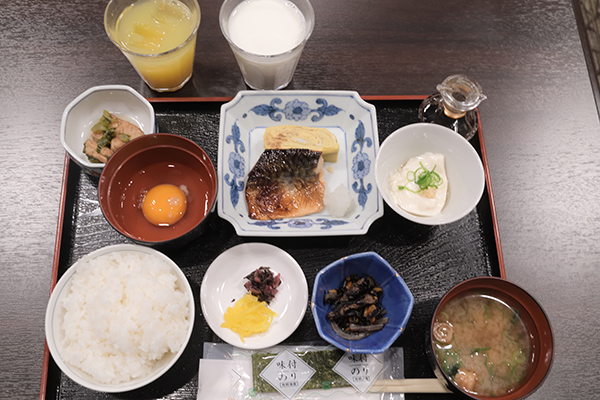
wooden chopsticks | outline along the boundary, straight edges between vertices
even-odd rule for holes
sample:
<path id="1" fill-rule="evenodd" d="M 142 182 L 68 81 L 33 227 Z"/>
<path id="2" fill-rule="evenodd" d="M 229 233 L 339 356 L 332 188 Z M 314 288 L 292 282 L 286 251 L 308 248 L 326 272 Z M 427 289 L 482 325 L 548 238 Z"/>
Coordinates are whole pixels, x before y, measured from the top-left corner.
<path id="1" fill-rule="evenodd" d="M 376 380 L 369 390 L 371 392 L 405 393 L 452 393 L 440 380 L 433 378 L 429 379 L 406 379 Z"/>

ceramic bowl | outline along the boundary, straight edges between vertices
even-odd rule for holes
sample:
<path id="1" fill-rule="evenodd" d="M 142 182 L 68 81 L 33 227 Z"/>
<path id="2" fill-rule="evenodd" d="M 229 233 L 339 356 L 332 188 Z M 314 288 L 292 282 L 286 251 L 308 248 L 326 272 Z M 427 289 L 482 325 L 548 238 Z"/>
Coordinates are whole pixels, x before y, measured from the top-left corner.
<path id="1" fill-rule="evenodd" d="M 65 109 L 62 116 L 60 136 L 61 143 L 72 159 L 87 172 L 96 176 L 100 175 L 105 165 L 104 163 L 91 163 L 83 152 L 84 142 L 91 137 L 91 129 L 100 119 L 105 109 L 117 116 L 135 124 L 146 134 L 155 133 L 156 129 L 155 114 L 152 105 L 136 91 L 130 87 L 122 85 L 105 85 L 90 88 L 73 100 Z"/>
<path id="2" fill-rule="evenodd" d="M 172 367 L 184 352 L 193 330 L 195 314 L 194 297 L 190 284 L 180 268 L 170 259 L 156 250 L 142 246 L 130 244 L 121 244 L 101 248 L 83 257 L 71 266 L 62 276 L 52 291 L 47 308 L 45 320 L 45 328 L 46 340 L 50 353 L 60 370 L 75 382 L 87 388 L 102 392 L 125 392 L 142 387 L 156 380 Z M 177 278 L 176 285 L 186 296 L 188 304 L 188 317 L 189 325 L 185 334 L 185 338 L 180 350 L 175 353 L 168 352 L 155 364 L 149 374 L 135 378 L 131 380 L 117 384 L 109 384 L 101 382 L 79 368 L 67 363 L 63 357 L 66 353 L 63 343 L 64 333 L 62 326 L 66 312 L 62 305 L 64 300 L 70 292 L 73 277 L 81 267 L 89 261 L 110 253 L 140 253 L 152 256 L 170 266 Z"/>
<path id="3" fill-rule="evenodd" d="M 377 185 L 384 200 L 391 209 L 408 220 L 425 225 L 440 225 L 454 222 L 464 217 L 474 209 L 480 200 L 485 186 L 485 176 L 481 159 L 476 151 L 468 141 L 454 131 L 439 125 L 424 123 L 418 123 L 405 126 L 397 130 L 384 140 L 377 155 L 375 170 Z M 427 152 L 444 154 L 448 185 L 448 195 L 441 213 L 435 216 L 420 216 L 407 212 L 394 202 L 390 190 L 389 178 L 391 173 L 401 167 L 411 158 L 419 156 Z"/>
<path id="4" fill-rule="evenodd" d="M 133 140 L 122 147 L 107 162 L 99 181 L 98 189 L 100 206 L 106 219 L 116 230 L 136 243 L 162 249 L 180 247 L 190 242 L 204 231 L 215 208 L 217 189 L 217 178 L 214 165 L 204 150 L 192 141 L 177 135 L 163 133 L 147 135 Z M 169 226 L 156 226 L 147 221 L 141 208 L 142 197 L 151 189 L 160 184 L 171 184 L 179 187 L 184 186 L 187 191 L 187 209 L 181 220 Z"/>
<path id="5" fill-rule="evenodd" d="M 505 395 L 497 395 L 492 398 L 499 400 L 514 400 L 526 398 L 542 385 L 549 373 L 553 361 L 554 347 L 553 331 L 549 319 L 540 305 L 530 294 L 520 287 L 504 279 L 495 277 L 475 277 L 462 282 L 452 288 L 443 296 L 434 313 L 427 338 L 428 343 L 426 347 L 431 364 L 437 377 L 444 382 L 449 389 L 473 399 L 489 399 L 490 397 L 479 396 L 465 390 L 456 384 L 446 373 L 435 356 L 435 345 L 432 332 L 438 315 L 444 306 L 450 301 L 457 298 L 473 294 L 481 294 L 494 297 L 513 309 L 521 318 L 529 334 L 532 351 L 531 364 L 522 383 L 517 386 L 515 390 Z"/>
<path id="6" fill-rule="evenodd" d="M 414 303 L 414 299 L 408 287 L 398 273 L 390 266 L 388 262 L 376 253 L 372 252 L 366 252 L 348 256 L 331 263 L 320 271 L 316 276 L 312 293 L 311 308 L 319 335 L 325 340 L 338 348 L 351 353 L 371 354 L 382 353 L 391 346 L 404 330 L 411 314 Z M 380 299 L 382 307 L 386 309 L 389 321 L 382 330 L 376 332 L 360 340 L 348 340 L 341 337 L 334 331 L 326 317 L 327 313 L 331 311 L 333 307 L 330 303 L 324 303 L 324 295 L 331 289 L 337 289 L 347 276 L 352 274 L 365 275 L 371 276 L 384 292 Z"/>

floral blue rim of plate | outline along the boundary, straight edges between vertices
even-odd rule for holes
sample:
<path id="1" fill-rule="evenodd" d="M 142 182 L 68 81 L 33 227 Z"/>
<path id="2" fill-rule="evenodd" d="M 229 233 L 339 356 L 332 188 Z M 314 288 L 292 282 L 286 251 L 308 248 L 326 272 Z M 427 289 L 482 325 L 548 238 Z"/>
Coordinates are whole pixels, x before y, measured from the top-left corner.
<path id="1" fill-rule="evenodd" d="M 358 93 L 350 91 L 240 91 L 235 98 L 221 107 L 218 158 L 218 215 L 232 223 L 239 236 L 325 236 L 366 234 L 372 222 L 383 216 L 383 201 L 376 184 L 374 167 L 379 145 L 375 107 L 361 99 Z M 245 183 L 247 175 L 264 149 L 263 142 L 264 131 L 268 126 L 297 125 L 327 128 L 337 137 L 340 148 L 337 163 L 324 163 L 326 190 L 332 190 L 341 184 L 345 185 L 353 199 L 354 209 L 350 214 L 342 218 L 333 218 L 325 210 L 308 216 L 265 221 L 259 221 L 249 218 L 245 195 Z"/>

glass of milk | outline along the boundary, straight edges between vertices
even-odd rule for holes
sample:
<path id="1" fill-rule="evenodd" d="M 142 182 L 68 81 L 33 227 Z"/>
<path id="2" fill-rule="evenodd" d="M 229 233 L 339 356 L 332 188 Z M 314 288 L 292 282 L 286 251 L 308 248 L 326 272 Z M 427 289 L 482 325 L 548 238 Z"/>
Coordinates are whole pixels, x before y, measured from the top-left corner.
<path id="1" fill-rule="evenodd" d="M 221 6 L 219 18 L 222 32 L 229 44 L 234 54 L 246 84 L 250 87 L 257 90 L 273 90 L 285 88 L 291 81 L 303 49 L 314 28 L 314 10 L 308 0 L 225 0 Z"/>

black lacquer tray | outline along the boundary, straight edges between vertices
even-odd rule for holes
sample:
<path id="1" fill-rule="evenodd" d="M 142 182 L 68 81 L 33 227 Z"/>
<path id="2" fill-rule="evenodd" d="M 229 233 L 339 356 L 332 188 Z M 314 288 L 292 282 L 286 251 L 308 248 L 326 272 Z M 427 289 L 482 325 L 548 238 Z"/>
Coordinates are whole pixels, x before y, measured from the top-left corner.
<path id="1" fill-rule="evenodd" d="M 413 293 L 415 305 L 406 330 L 393 345 L 404 348 L 404 374 L 406 378 L 429 378 L 434 376 L 425 353 L 427 328 L 435 308 L 444 293 L 457 283 L 475 276 L 494 276 L 505 277 L 503 261 L 481 125 L 479 133 L 471 142 L 482 158 L 486 175 L 486 189 L 476 209 L 459 221 L 445 226 L 422 226 L 403 219 L 385 205 L 384 216 L 373 223 L 366 235 L 333 237 L 263 238 L 239 237 L 229 222 L 213 214 L 207 232 L 184 248 L 165 253 L 178 264 L 189 280 L 196 299 L 196 316 L 193 334 L 183 355 L 167 373 L 150 385 L 131 392 L 112 394 L 95 392 L 80 386 L 61 373 L 45 348 L 40 399 L 195 399 L 197 394 L 198 361 L 203 355 L 203 342 L 222 342 L 206 324 L 201 311 L 199 293 L 203 276 L 214 259 L 225 250 L 243 242 L 266 242 L 282 248 L 297 260 L 306 275 L 310 294 L 316 272 L 337 259 L 355 253 L 367 251 L 377 252 L 397 270 Z M 108 245 L 129 241 L 112 229 L 101 213 L 97 194 L 98 178 L 86 174 L 66 156 L 52 279 L 52 288 L 69 266 L 85 254 Z M 163 98 L 150 100 L 155 108 L 159 132 L 178 134 L 189 138 L 204 148 L 216 166 L 217 160 L 220 108 L 229 98 Z M 417 122 L 417 110 L 423 96 L 372 96 L 363 98 L 376 106 L 380 144 L 391 133 L 402 126 Z M 300 326 L 284 343 L 292 344 L 310 342 L 326 344 L 318 335 L 308 303 L 306 314 Z M 454 395 L 426 394 L 407 394 L 406 399 L 448 399 Z"/>

